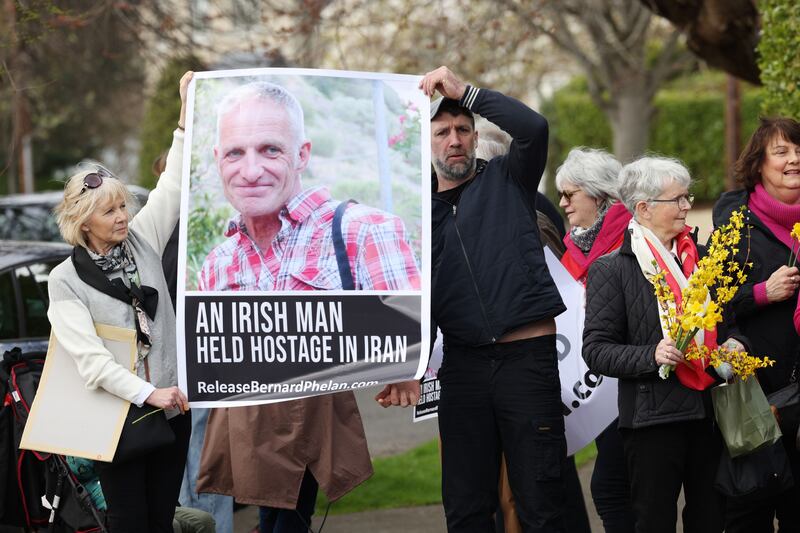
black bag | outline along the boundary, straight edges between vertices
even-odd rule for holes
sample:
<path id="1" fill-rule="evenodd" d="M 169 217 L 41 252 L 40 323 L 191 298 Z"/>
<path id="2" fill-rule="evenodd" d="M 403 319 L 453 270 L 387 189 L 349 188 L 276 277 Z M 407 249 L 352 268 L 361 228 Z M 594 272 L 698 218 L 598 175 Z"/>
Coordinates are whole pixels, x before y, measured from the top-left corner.
<path id="1" fill-rule="evenodd" d="M 800 449 L 800 435 L 797 434 L 800 427 L 800 385 L 794 379 L 794 374 L 793 372 L 792 382 L 788 385 L 770 394 L 767 398 L 769 404 L 776 407 L 778 411 L 778 420 L 780 428 L 785 438 L 793 441 L 796 449 Z"/>
<path id="2" fill-rule="evenodd" d="M 2 456 L 0 462 L 5 463 L 3 484 L 0 501 L 0 523 L 31 528 L 43 527 L 47 525 L 50 513 L 41 502 L 41 496 L 45 491 L 47 472 L 46 462 L 51 455 L 29 450 L 20 450 L 19 444 L 44 364 L 44 354 L 35 353 L 25 354 L 17 347 L 5 352 L 0 363 L 0 380 L 3 392 L 3 405 L 0 417 L 2 429 Z"/>
<path id="3" fill-rule="evenodd" d="M 52 454 L 48 462 L 49 472 L 47 480 L 47 490 L 44 498 L 47 502 L 49 507 L 55 507 L 53 521 L 49 526 L 48 533 L 108 533 L 105 524 L 105 512 L 96 508 L 87 490 L 70 470 L 63 456 Z"/>
<path id="4" fill-rule="evenodd" d="M 44 363 L 44 354 L 23 354 L 18 347 L 5 353 L 0 364 L 0 387 L 4 400 L 0 415 L 0 463 L 10 467 L 1 470 L 4 478 L 0 487 L 0 524 L 21 526 L 27 528 L 45 530 L 51 533 L 104 532 L 104 514 L 93 506 L 87 496 L 85 489 L 66 468 L 62 457 L 54 454 L 19 449 L 19 444 L 40 379 Z"/>
<path id="5" fill-rule="evenodd" d="M 175 440 L 175 436 L 163 411 L 147 405 L 141 407 L 131 404 L 123 426 L 118 445 L 112 463 L 123 463 L 142 456 L 159 448 L 172 444 Z"/>
<path id="6" fill-rule="evenodd" d="M 714 484 L 716 489 L 726 497 L 749 501 L 770 498 L 787 490 L 794 485 L 792 473 L 782 440 L 749 453 L 732 459 L 727 449 L 723 445 L 719 466 Z"/>

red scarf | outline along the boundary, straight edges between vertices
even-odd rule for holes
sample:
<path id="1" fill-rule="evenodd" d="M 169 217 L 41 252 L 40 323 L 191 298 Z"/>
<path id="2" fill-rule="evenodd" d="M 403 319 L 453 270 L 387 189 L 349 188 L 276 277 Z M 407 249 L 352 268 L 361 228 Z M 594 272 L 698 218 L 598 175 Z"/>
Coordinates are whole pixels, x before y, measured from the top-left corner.
<path id="1" fill-rule="evenodd" d="M 709 359 L 687 361 L 676 366 L 675 372 L 679 381 L 688 388 L 702 391 L 716 382 L 705 370 L 709 365 Z M 682 271 L 688 280 L 695 269 L 699 258 L 696 246 L 690 235 L 691 227 L 687 226 L 676 238 L 676 248 L 682 264 Z M 665 264 L 664 260 L 652 245 L 648 243 L 660 269 L 665 273 L 665 279 L 675 298 L 676 307 L 680 307 L 682 303 L 682 293 L 678 283 Z M 704 332 L 704 345 L 710 350 L 717 349 L 717 332 L 715 328 Z M 694 338 L 691 343 L 695 344 Z"/>
<path id="2" fill-rule="evenodd" d="M 572 240 L 569 233 L 564 237 L 563 241 L 567 249 L 561 259 L 562 263 L 575 279 L 585 284 L 587 272 L 592 263 L 598 258 L 611 252 L 620 247 L 624 239 L 624 233 L 632 216 L 622 203 L 618 202 L 611 206 L 607 212 L 601 228 L 588 254 L 584 253 Z"/>

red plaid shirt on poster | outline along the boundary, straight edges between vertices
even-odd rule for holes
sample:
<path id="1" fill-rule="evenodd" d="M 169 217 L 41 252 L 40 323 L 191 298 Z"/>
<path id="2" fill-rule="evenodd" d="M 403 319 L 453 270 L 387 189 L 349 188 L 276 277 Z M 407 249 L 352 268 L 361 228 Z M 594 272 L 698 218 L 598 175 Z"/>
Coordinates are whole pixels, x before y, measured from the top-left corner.
<path id="1" fill-rule="evenodd" d="M 213 249 L 206 259 L 199 274 L 198 291 L 252 290 L 277 291 L 288 290 L 329 290 L 342 288 L 332 240 L 332 219 L 339 202 L 331 198 L 327 189 L 319 187 L 306 190 L 291 199 L 279 215 L 281 228 L 267 250 L 259 250 L 248 234 L 240 217 L 231 221 L 225 235 L 229 238 Z M 405 228 L 401 219 L 383 211 L 359 204 L 350 204 L 342 218 L 342 232 L 357 290 L 392 290 L 419 289 L 421 284 L 418 262 L 407 241 Z"/>

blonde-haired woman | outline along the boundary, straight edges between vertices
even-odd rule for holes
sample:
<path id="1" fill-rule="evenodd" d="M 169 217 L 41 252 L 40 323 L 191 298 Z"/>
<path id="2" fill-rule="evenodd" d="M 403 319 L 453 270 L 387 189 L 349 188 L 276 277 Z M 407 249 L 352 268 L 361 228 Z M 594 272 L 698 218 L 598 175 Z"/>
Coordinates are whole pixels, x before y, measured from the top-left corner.
<path id="1" fill-rule="evenodd" d="M 127 462 L 98 463 L 101 483 L 107 504 L 108 527 L 112 533 L 171 532 L 175 505 L 177 501 L 190 433 L 190 416 L 182 416 L 188 407 L 186 396 L 178 389 L 174 314 L 161 265 L 161 256 L 178 217 L 186 90 L 193 74 L 187 72 L 180 81 L 181 114 L 165 170 L 145 207 L 134 217 L 129 214 L 132 198 L 125 185 L 99 164 L 72 175 L 66 183 L 62 202 L 56 208 L 58 224 L 65 241 L 74 246 L 72 255 L 52 271 L 49 280 L 50 305 L 48 314 L 56 339 L 75 360 L 78 371 L 89 389 L 101 388 L 134 404 L 163 408 L 176 437 L 174 443 Z M 117 363 L 95 332 L 95 322 L 136 330 L 138 354 L 135 373 Z"/>

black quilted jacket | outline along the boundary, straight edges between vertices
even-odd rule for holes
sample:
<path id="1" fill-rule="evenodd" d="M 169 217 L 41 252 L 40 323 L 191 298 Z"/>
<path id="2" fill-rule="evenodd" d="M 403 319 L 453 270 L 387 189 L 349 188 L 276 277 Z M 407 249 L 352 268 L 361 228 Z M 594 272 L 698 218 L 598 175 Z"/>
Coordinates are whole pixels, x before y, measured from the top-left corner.
<path id="1" fill-rule="evenodd" d="M 619 379 L 618 405 L 619 409 L 619 428 L 635 428 L 680 421 L 701 419 L 712 414 L 709 393 L 692 390 L 683 386 L 673 373 L 666 381 L 660 378 L 654 356 L 655 347 L 662 338 L 657 305 L 652 286 L 642 273 L 631 249 L 630 234 L 626 231 L 624 242 L 618 250 L 596 260 L 589 270 L 587 282 L 587 301 L 583 343 L 583 356 L 587 364 L 593 371 Z"/>

